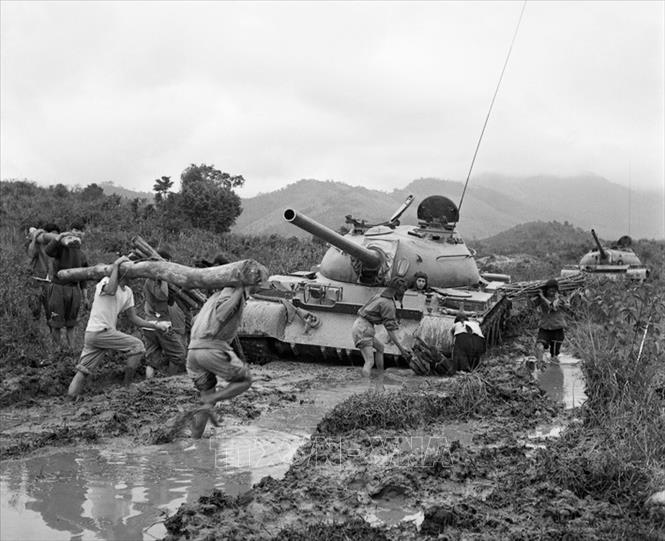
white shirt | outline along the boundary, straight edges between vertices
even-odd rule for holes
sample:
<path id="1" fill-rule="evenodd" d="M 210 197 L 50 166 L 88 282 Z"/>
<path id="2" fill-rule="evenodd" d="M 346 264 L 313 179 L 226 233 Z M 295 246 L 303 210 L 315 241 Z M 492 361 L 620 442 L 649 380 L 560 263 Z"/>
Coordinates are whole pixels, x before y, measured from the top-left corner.
<path id="1" fill-rule="evenodd" d="M 118 285 L 115 295 L 102 294 L 102 288 L 108 283 L 109 278 L 105 277 L 96 285 L 94 298 L 88 323 L 86 328 L 86 332 L 97 332 L 108 329 L 116 329 L 118 315 L 129 308 L 134 307 L 134 300 L 133 293 L 130 287 L 126 286 L 124 288 Z"/>
<path id="2" fill-rule="evenodd" d="M 482 331 L 478 322 L 471 320 L 466 320 L 468 321 L 454 323 L 453 330 L 455 336 L 467 332 L 466 325 L 471 329 L 471 333 L 479 336 L 484 338 Z"/>

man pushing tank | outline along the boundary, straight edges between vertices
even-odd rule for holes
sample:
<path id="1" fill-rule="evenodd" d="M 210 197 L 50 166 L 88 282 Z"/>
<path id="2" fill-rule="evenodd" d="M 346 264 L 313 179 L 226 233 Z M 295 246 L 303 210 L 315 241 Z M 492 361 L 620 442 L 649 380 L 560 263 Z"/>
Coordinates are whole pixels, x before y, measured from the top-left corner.
<path id="1" fill-rule="evenodd" d="M 380 293 L 374 296 L 363 306 L 358 310 L 358 317 L 355 321 L 352 328 L 352 336 L 355 346 L 360 349 L 364 361 L 364 365 L 361 372 L 364 377 L 369 378 L 371 370 L 375 363 L 379 373 L 379 378 L 383 377 L 384 363 L 384 345 L 375 337 L 375 325 L 383 324 L 391 340 L 405 357 L 410 357 L 411 352 L 402 345 L 397 337 L 396 332 L 399 327 L 397 319 L 397 311 L 395 300 L 401 300 L 407 288 L 407 281 L 403 278 L 397 277 L 390 280 L 388 286 Z"/>

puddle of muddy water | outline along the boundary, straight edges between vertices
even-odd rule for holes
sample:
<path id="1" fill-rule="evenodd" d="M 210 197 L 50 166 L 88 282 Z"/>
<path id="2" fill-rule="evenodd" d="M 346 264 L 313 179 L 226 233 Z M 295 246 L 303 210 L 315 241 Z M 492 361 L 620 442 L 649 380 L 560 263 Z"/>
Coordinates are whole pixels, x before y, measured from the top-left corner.
<path id="1" fill-rule="evenodd" d="M 587 398 L 585 392 L 585 383 L 580 364 L 580 360 L 563 353 L 559 355 L 558 363 L 549 362 L 544 370 L 535 370 L 534 376 L 538 382 L 539 386 L 545 391 L 550 399 L 556 402 L 563 404 L 565 409 L 577 408 L 583 404 Z"/>
<path id="2" fill-rule="evenodd" d="M 534 375 L 539 385 L 547 394 L 550 399 L 561 404 L 568 410 L 579 407 L 586 401 L 585 382 L 580 365 L 580 360 L 563 353 L 559 355 L 558 363 L 549 363 L 544 370 L 535 370 Z M 559 437 L 565 428 L 564 424 L 550 424 L 537 427 L 534 431 L 527 436 L 528 440 L 545 440 Z M 546 444 L 527 441 L 527 446 L 533 448 L 544 448 Z"/>
<path id="3" fill-rule="evenodd" d="M 250 425 L 227 426 L 216 430 L 211 437 L 197 441 L 185 439 L 164 445 L 142 447 L 116 441 L 109 445 L 90 448 L 76 448 L 31 458 L 4 462 L 0 474 L 0 540 L 94 540 L 159 539 L 167 533 L 162 522 L 165 510 L 172 514 L 182 503 L 191 502 L 219 487 L 231 495 L 241 494 L 267 474 L 277 478 L 284 475 L 296 451 L 311 434 L 325 413 L 348 396 L 368 390 L 368 383 L 357 379 L 345 385 L 325 385 L 300 396 L 303 402 L 280 408 L 266 414 Z M 387 391 L 394 391 L 410 381 L 409 370 L 390 369 L 383 383 Z"/>

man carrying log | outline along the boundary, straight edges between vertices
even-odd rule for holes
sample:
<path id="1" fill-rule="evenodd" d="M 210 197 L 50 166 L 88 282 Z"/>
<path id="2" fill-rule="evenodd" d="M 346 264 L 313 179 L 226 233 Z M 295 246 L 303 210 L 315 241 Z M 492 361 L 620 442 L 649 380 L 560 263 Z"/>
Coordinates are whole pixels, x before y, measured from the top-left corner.
<path id="1" fill-rule="evenodd" d="M 187 371 L 200 395 L 200 399 L 204 405 L 193 417 L 191 428 L 193 438 L 198 439 L 202 436 L 209 418 L 216 426 L 212 411 L 217 402 L 230 399 L 246 391 L 253 382 L 248 368 L 237 356 L 230 344 L 237 334 L 246 300 L 268 276 L 267 269 L 258 264 L 254 282 L 243 286 L 225 287 L 210 296 L 195 319 L 192 327 L 187 359 Z M 216 391 L 218 376 L 229 383 L 221 389 Z"/>
<path id="2" fill-rule="evenodd" d="M 129 285 L 129 278 L 126 272 L 120 275 L 120 265 L 131 260 L 123 255 L 113 263 L 109 276 L 101 279 L 96 287 L 91 311 L 85 334 L 84 345 L 79 362 L 76 367 L 77 371 L 70 384 L 67 395 L 74 400 L 80 396 L 85 379 L 97 366 L 107 351 L 117 351 L 127 354 L 127 365 L 125 371 L 125 384 L 129 385 L 145 352 L 144 343 L 138 338 L 118 331 L 116 327 L 119 313 L 126 312 L 131 322 L 138 327 L 154 329 L 158 331 L 167 331 L 170 327 L 169 321 L 148 321 L 138 316 L 135 310 L 133 293 Z"/>
<path id="3" fill-rule="evenodd" d="M 185 315 L 175 302 L 174 296 L 170 293 L 168 283 L 162 280 L 148 278 L 145 282 L 143 290 L 144 298 L 144 309 L 147 319 L 170 322 L 172 327 L 166 332 L 143 327 L 143 336 L 146 346 L 146 378 L 154 376 L 154 370 L 160 368 L 164 360 L 168 365 L 168 373 L 173 374 L 185 371 L 186 352 L 185 345 Z M 164 250 L 159 250 L 157 254 L 166 261 L 172 260 L 170 254 Z"/>
<path id="4" fill-rule="evenodd" d="M 66 340 L 69 348 L 73 350 L 74 338 L 74 333 L 81 305 L 88 307 L 86 281 L 73 281 L 59 278 L 57 274 L 60 270 L 74 268 L 87 267 L 88 263 L 85 255 L 81 249 L 81 239 L 83 235 L 84 225 L 78 221 L 74 221 L 68 231 L 61 233 L 51 239 L 45 247 L 45 254 L 53 258 L 53 276 L 48 292 L 48 324 L 51 330 L 51 336 L 56 344 L 61 344 L 61 329 L 66 328 Z"/>
<path id="5" fill-rule="evenodd" d="M 53 275 L 53 261 L 44 251 L 44 244 L 42 234 L 49 233 L 55 236 L 60 233 L 59 227 L 55 223 L 50 223 L 41 228 L 30 228 L 26 247 L 28 255 L 30 259 L 29 267 L 31 274 L 31 283 L 28 289 L 28 303 L 35 321 L 39 321 L 42 310 L 48 322 L 49 317 L 48 304 L 48 291 Z"/>

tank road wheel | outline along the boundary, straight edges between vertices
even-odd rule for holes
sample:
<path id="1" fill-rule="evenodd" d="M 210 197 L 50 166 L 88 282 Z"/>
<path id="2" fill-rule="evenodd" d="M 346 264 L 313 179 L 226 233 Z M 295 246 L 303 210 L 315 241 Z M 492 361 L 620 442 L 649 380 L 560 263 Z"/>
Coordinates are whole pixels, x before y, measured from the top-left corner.
<path id="1" fill-rule="evenodd" d="M 273 339 L 267 338 L 240 338 L 240 342 L 244 353 L 246 362 L 254 364 L 262 365 L 279 360 L 279 356 L 276 352 L 273 346 Z"/>

